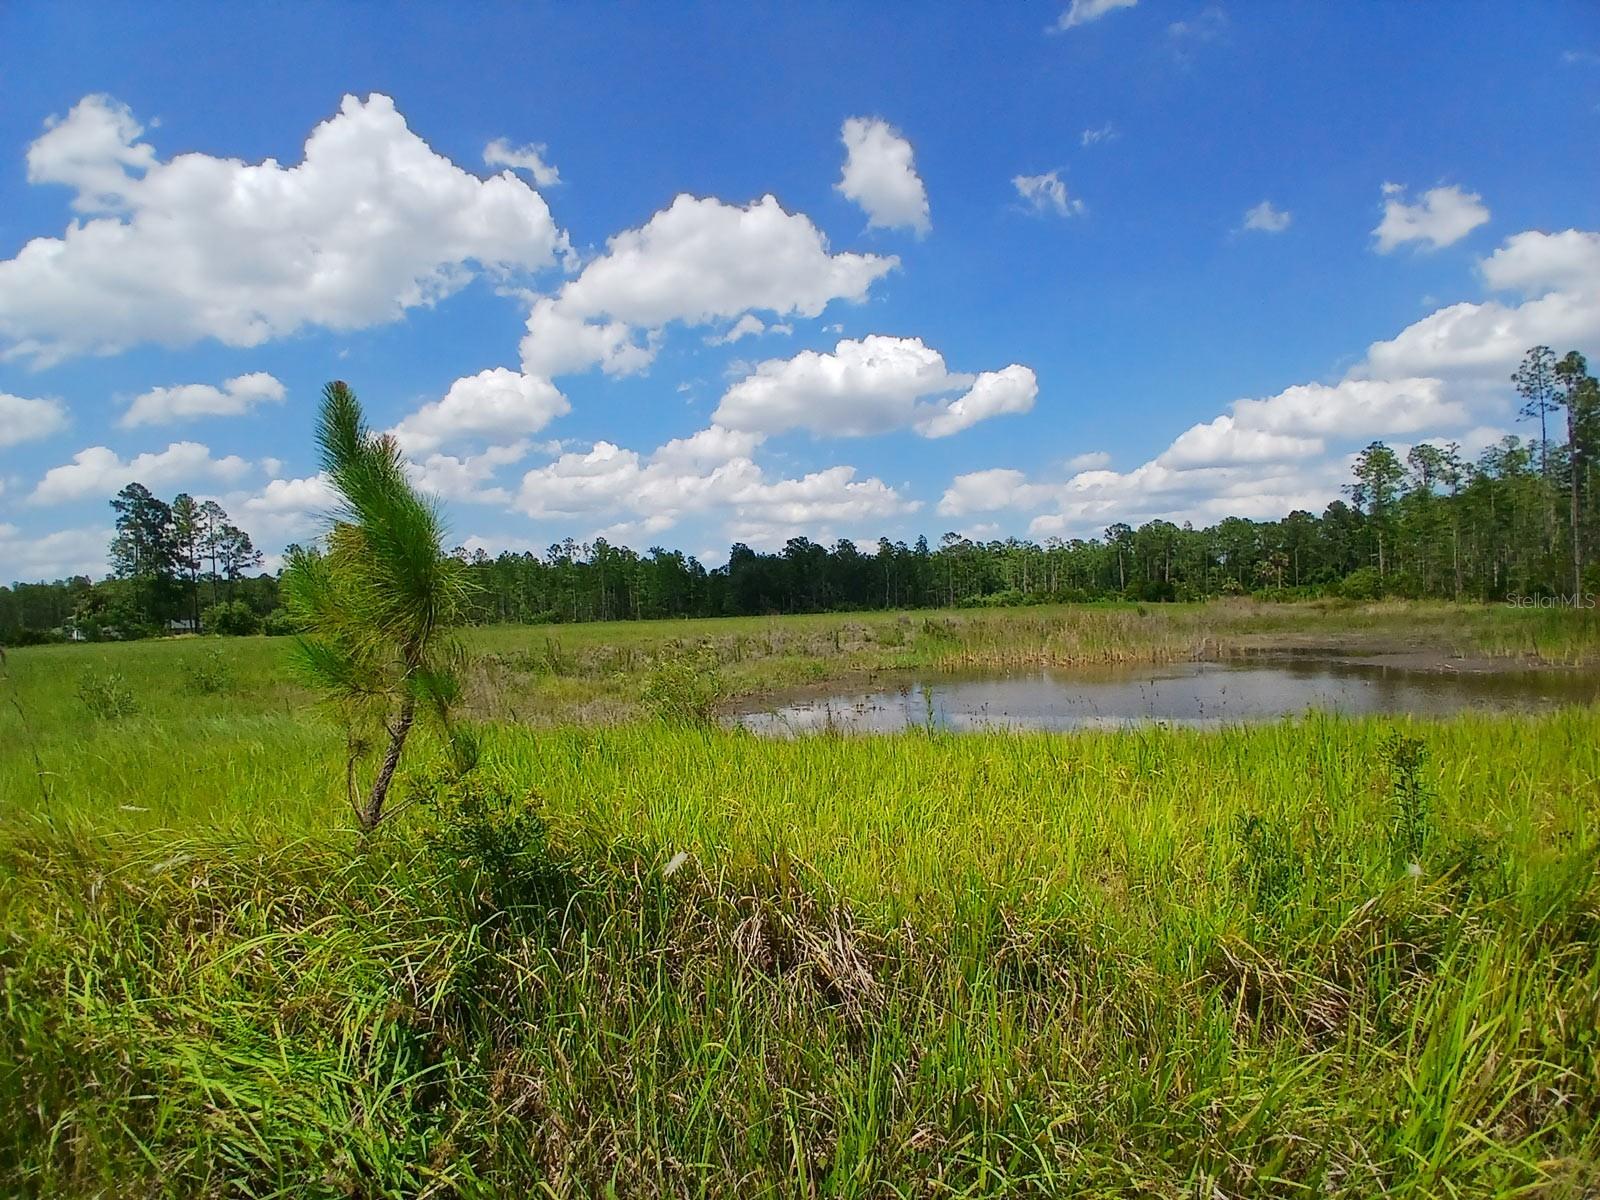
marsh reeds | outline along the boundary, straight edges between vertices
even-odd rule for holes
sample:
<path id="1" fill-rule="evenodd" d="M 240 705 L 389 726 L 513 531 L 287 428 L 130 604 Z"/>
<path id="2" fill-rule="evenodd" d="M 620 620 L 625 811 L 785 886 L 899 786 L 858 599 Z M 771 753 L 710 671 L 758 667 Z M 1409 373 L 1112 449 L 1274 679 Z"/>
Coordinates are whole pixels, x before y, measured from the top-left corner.
<path id="1" fill-rule="evenodd" d="M 0 1193 L 23 1196 L 1587 1196 L 1600 1187 L 1600 710 L 1396 722 L 1325 717 L 1207 731 L 1156 728 L 1072 735 L 938 732 L 771 741 L 689 720 L 489 727 L 475 772 L 451 776 L 443 746 L 424 737 L 396 785 L 412 802 L 365 840 L 343 825 L 339 737 L 239 643 L 226 691 L 168 694 L 147 685 L 206 645 L 88 648 L 83 667 L 120 671 L 141 707 L 111 720 L 85 711 L 52 651 L 11 656 L 36 736 L 0 726 L 0 1038 Z M 738 631 L 719 669 L 734 675 L 793 640 L 834 637 L 773 622 L 765 638 Z M 575 703 L 585 679 L 527 671 Z M 577 629 L 562 638 L 579 669 L 597 642 Z M 1088 623 L 1082 645 L 1116 646 L 1119 626 Z M 871 637 L 840 633 L 840 655 L 873 654 Z M 928 649 L 914 623 L 895 654 Z"/>

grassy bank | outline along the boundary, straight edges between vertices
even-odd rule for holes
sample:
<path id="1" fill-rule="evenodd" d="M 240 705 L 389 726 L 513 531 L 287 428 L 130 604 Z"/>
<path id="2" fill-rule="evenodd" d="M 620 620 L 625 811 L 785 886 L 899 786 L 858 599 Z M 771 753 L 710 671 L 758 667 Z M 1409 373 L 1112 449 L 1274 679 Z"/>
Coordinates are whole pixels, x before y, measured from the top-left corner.
<path id="1" fill-rule="evenodd" d="M 641 688 L 651 663 L 663 653 L 702 647 L 716 659 L 735 694 L 746 695 L 894 670 L 1132 663 L 1224 658 L 1277 651 L 1321 651 L 1349 654 L 1416 652 L 1443 662 L 1482 659 L 1556 666 L 1591 665 L 1600 660 L 1600 614 L 1590 610 L 1541 610 L 1416 602 L 1263 604 L 1244 600 L 1185 605 L 1092 605 L 566 625 L 481 627 L 463 631 L 475 661 L 469 682 L 468 711 L 480 719 L 539 724 L 615 722 L 638 717 Z M 82 733 L 85 713 L 75 690 L 86 675 L 114 673 L 126 683 L 140 715 L 161 722 L 296 713 L 312 697 L 284 673 L 287 639 L 254 637 L 49 646 L 10 651 L 9 685 L 40 731 Z M 20 736 L 17 713 L 0 708 L 0 748 Z M 224 677 L 209 691 L 194 685 L 213 658 L 222 658 Z"/>
<path id="2" fill-rule="evenodd" d="M 25 1195 L 348 1196 L 634 1195 L 1585 1196 L 1600 1188 L 1600 710 L 1418 722 L 1320 718 L 1226 730 L 818 738 L 788 742 L 628 719 L 647 656 L 669 639 L 748 638 L 725 669 L 778 680 L 792 663 L 963 653 L 995 654 L 1063 635 L 1064 611 L 980 615 L 957 631 L 846 638 L 857 619 L 552 630 L 577 667 L 526 671 L 526 701 L 559 727 L 491 726 L 479 770 L 452 781 L 424 742 L 407 769 L 399 817 L 364 845 L 346 828 L 337 736 L 279 676 L 270 642 L 228 643 L 230 680 L 217 692 L 187 686 L 183 663 L 208 643 L 54 649 L 11 656 L 17 699 L 1 724 L 0 1033 L 13 1054 L 0 1075 L 0 1192 Z M 139 708 L 117 719 L 88 716 L 64 654 L 105 654 Z M 1232 620 L 1199 608 L 1157 617 L 1130 609 L 1088 613 L 1079 645 L 1135 622 L 1165 621 L 1147 654 Z M 1529 632 L 1493 615 L 1416 627 L 1481 652 Z M 615 688 L 617 723 L 568 724 L 560 715 Z M 474 633 L 491 654 L 537 653 L 527 630 Z M 1392 637 L 1395 617 L 1378 611 L 1360 638 Z"/>

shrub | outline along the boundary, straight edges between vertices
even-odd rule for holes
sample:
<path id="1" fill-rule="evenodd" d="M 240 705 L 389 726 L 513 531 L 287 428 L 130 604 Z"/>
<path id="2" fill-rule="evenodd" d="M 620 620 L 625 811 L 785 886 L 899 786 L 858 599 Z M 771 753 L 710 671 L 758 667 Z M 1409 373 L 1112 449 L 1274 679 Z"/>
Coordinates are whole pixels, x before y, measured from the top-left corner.
<path id="1" fill-rule="evenodd" d="M 523 907 L 547 905 L 571 890 L 566 872 L 552 859 L 545 824 L 535 808 L 532 796 L 515 794 L 484 775 L 454 764 L 420 783 L 438 820 L 425 839 L 434 864 L 453 889 L 485 918 Z"/>
<path id="2" fill-rule="evenodd" d="M 224 636 L 239 636 L 255 634 L 260 630 L 260 618 L 248 604 L 240 600 L 232 600 L 218 603 L 207 608 L 202 615 L 202 630 Z"/>
<path id="3" fill-rule="evenodd" d="M 79 700 L 92 715 L 101 719 L 117 719 L 135 714 L 139 708 L 137 700 L 121 674 L 113 671 L 89 671 L 80 678 L 76 691 Z"/>
<path id="4" fill-rule="evenodd" d="M 1428 748 L 1422 740 L 1396 731 L 1384 741 L 1381 752 L 1388 774 L 1388 786 L 1391 804 L 1391 847 L 1396 860 L 1409 864 L 1418 864 L 1432 832 L 1432 791 L 1423 777 L 1428 758 Z"/>
<path id="5" fill-rule="evenodd" d="M 189 690 L 199 694 L 216 694 L 229 690 L 233 681 L 232 671 L 221 650 L 212 649 L 185 663 L 184 669 Z"/>
<path id="6" fill-rule="evenodd" d="M 16 648 L 64 642 L 65 638 L 59 630 L 43 630 L 15 627 L 0 630 L 0 645 Z"/>
<path id="7" fill-rule="evenodd" d="M 1029 602 L 1027 597 L 1017 588 L 1006 588 L 984 595 L 976 595 L 962 598 L 958 603 L 957 607 L 968 608 L 1019 607 Z"/>
<path id="8" fill-rule="evenodd" d="M 284 607 L 277 607 L 266 614 L 262 621 L 261 631 L 268 636 L 289 636 L 304 632 L 303 626 Z"/>
<path id="9" fill-rule="evenodd" d="M 1266 912 L 1277 908 L 1300 887 L 1303 871 L 1303 865 L 1288 827 L 1279 818 L 1248 812 L 1236 818 L 1233 833 L 1241 853 L 1234 866 L 1236 878 L 1252 892 L 1257 912 Z"/>
<path id="10" fill-rule="evenodd" d="M 576 658 L 564 653 L 558 640 L 547 636 L 545 640 L 544 652 L 541 658 L 542 665 L 552 676 L 563 677 L 575 674 L 577 669 Z"/>
<path id="11" fill-rule="evenodd" d="M 1382 581 L 1376 569 L 1371 567 L 1362 567 L 1350 573 L 1338 586 L 1339 594 L 1347 599 L 1359 601 L 1368 601 L 1376 599 L 1382 594 Z"/>
<path id="12" fill-rule="evenodd" d="M 659 719 L 672 724 L 709 724 L 715 721 L 717 706 L 728 697 L 729 690 L 722 676 L 715 652 L 707 645 L 691 650 L 682 650 L 659 657 L 647 677 L 642 698 L 647 709 Z"/>

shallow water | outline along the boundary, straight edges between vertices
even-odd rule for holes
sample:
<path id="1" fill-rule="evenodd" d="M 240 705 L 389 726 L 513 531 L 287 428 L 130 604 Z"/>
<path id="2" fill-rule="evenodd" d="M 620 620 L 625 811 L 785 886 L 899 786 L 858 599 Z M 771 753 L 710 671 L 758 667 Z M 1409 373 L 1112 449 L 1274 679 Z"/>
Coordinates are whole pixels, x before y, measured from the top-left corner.
<path id="1" fill-rule="evenodd" d="M 1600 700 L 1600 673 L 1557 670 L 1454 671 L 1417 669 L 1374 664 L 1295 659 L 1233 663 L 1198 662 L 1063 670 L 938 674 L 905 678 L 891 687 L 789 698 L 734 713 L 728 720 L 759 733 L 779 736 L 824 731 L 875 733 L 930 726 L 947 730 L 1016 728 L 1060 731 L 1148 724 L 1207 725 L 1268 720 L 1320 710 L 1354 715 L 1379 714 L 1444 715 L 1464 710 L 1535 711 Z"/>

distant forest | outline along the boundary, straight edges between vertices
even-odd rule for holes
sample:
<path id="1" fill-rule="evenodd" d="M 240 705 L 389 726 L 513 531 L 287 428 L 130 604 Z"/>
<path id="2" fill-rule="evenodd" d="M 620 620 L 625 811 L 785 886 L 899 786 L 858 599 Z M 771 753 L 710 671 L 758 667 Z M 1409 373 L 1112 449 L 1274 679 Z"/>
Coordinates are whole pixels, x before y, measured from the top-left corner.
<path id="1" fill-rule="evenodd" d="M 694 558 L 653 546 L 645 555 L 604 541 L 553 544 L 545 554 L 456 551 L 473 567 L 472 621 L 530 623 L 769 614 L 942 606 L 991 606 L 1111 599 L 1157 602 L 1245 594 L 1284 600 L 1321 596 L 1539 600 L 1591 604 L 1600 587 L 1600 508 L 1593 451 L 1600 442 L 1600 390 L 1582 355 L 1535 347 L 1512 378 L 1537 437 L 1508 437 L 1470 462 L 1452 445 L 1417 444 L 1402 459 L 1384 442 L 1372 442 L 1357 458 L 1351 483 L 1320 515 L 1298 510 L 1275 522 L 1230 517 L 1202 530 L 1158 519 L 1137 527 L 1113 523 L 1099 538 L 978 541 L 947 532 L 937 543 L 880 540 L 870 548 L 842 539 L 829 546 L 798 536 L 773 554 L 734 544 L 727 565 L 708 570 Z M 132 483 L 112 501 L 118 532 L 109 550 L 114 576 L 94 583 L 88 577 L 0 588 L 0 643 L 134 637 L 196 628 L 213 633 L 292 632 L 271 574 L 251 572 L 262 560 L 249 539 L 215 503 L 179 496 L 170 504 Z"/>

